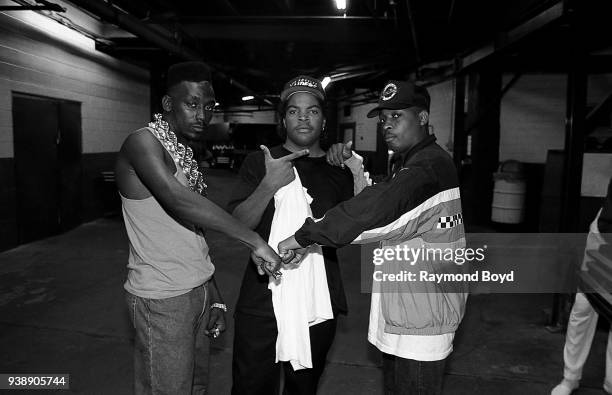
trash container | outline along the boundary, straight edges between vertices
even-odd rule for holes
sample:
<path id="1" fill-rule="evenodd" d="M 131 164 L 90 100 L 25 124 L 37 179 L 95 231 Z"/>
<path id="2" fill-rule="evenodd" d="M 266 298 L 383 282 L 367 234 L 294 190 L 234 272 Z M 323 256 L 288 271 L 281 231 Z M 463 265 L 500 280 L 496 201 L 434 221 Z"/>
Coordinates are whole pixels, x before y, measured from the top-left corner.
<path id="1" fill-rule="evenodd" d="M 524 221 L 526 185 L 523 165 L 519 162 L 514 160 L 508 160 L 499 165 L 498 172 L 493 174 L 494 182 L 494 189 L 492 205 L 491 220 L 494 222 L 508 224 L 518 224 Z"/>

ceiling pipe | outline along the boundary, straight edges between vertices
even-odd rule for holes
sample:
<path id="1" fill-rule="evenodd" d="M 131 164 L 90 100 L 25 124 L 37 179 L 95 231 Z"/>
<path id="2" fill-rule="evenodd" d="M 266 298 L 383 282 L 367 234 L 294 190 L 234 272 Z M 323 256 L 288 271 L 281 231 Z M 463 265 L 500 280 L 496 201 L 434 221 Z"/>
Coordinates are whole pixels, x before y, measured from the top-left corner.
<path id="1" fill-rule="evenodd" d="M 52 3 L 46 0 L 35 0 L 38 5 L 34 5 L 22 0 L 14 0 L 12 1 L 21 5 L 19 6 L 0 6 L 0 11 L 21 11 L 25 10 L 36 11 L 54 11 L 59 13 L 62 12 L 66 12 L 66 8 L 63 7 L 58 4 Z"/>
<path id="2" fill-rule="evenodd" d="M 333 82 L 341 81 L 342 80 L 351 79 L 371 74 L 377 73 L 380 70 L 366 70 L 366 71 L 347 73 L 331 74 L 331 78 Z"/>
<path id="3" fill-rule="evenodd" d="M 406 0 L 406 4 L 409 21 L 411 32 L 412 39 L 415 52 L 415 58 L 417 65 L 421 65 L 421 59 L 418 39 L 416 30 L 415 19 L 413 15 L 413 11 L 411 5 L 411 0 Z"/>
<path id="4" fill-rule="evenodd" d="M 389 6 L 392 10 L 393 16 L 394 26 L 396 31 L 398 31 L 399 27 L 398 15 L 397 12 L 397 4 L 395 0 L 389 0 Z"/>
<path id="5" fill-rule="evenodd" d="M 455 10 L 455 0 L 451 0 L 451 4 L 450 5 L 447 19 L 447 23 L 450 25 L 452 23 Z"/>
<path id="6" fill-rule="evenodd" d="M 115 24 L 133 34 L 159 46 L 160 47 L 186 60 L 196 60 L 201 61 L 202 57 L 198 53 L 187 47 L 181 45 L 162 34 L 152 29 L 137 18 L 118 9 L 108 2 L 97 0 L 71 0 L 74 4 L 81 7 L 107 21 Z"/>
<path id="7" fill-rule="evenodd" d="M 76 5 L 81 7 L 105 20 L 115 24 L 123 29 L 168 51 L 179 57 L 188 60 L 200 61 L 206 64 L 200 54 L 192 49 L 182 45 L 160 33 L 152 29 L 137 18 L 118 9 L 108 2 L 99 0 L 71 0 Z M 219 77 L 228 81 L 232 85 L 246 93 L 254 96 L 272 106 L 273 104 L 270 100 L 263 98 L 252 90 L 221 71 L 214 68 L 207 64 L 210 69 L 215 71 Z"/>
<path id="8" fill-rule="evenodd" d="M 234 15 L 239 15 L 238 11 L 230 1 L 231 0 L 219 0 L 218 3 L 222 5 L 222 9 L 223 7 L 229 14 Z"/>
<path id="9" fill-rule="evenodd" d="M 262 23 L 309 22 L 317 23 L 332 22 L 371 22 L 381 20 L 386 20 L 389 18 L 382 16 L 351 16 L 329 15 L 324 16 L 312 15 L 250 15 L 228 16 L 189 15 L 170 16 L 165 18 L 162 14 L 151 19 L 154 21 L 165 21 L 169 19 L 188 24 L 207 23 L 217 23 L 221 24 L 232 23 Z"/>

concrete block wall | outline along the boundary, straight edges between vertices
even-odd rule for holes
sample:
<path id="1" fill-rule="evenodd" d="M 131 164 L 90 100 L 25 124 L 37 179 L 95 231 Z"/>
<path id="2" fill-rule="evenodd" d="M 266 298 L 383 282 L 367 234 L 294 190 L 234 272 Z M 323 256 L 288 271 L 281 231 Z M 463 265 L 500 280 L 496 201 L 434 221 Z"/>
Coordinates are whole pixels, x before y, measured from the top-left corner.
<path id="1" fill-rule="evenodd" d="M 455 80 L 451 80 L 427 87 L 431 97 L 430 118 L 430 123 L 433 133 L 436 135 L 438 144 L 450 153 L 452 149 L 453 123 L 454 112 L 455 84 Z M 344 116 L 344 108 L 348 103 L 339 102 L 338 120 L 338 124 L 355 122 L 356 126 L 356 136 L 358 140 L 362 135 L 369 134 L 375 135 L 377 128 L 377 118 L 367 118 L 366 114 L 377 104 L 373 103 L 353 105 L 349 116 Z M 372 139 L 374 144 L 368 144 L 368 148 L 375 151 L 379 148 L 386 149 L 386 147 L 376 147 L 376 138 Z M 359 149 L 359 141 L 356 141 L 357 146 Z M 359 96 L 354 99 L 361 99 Z"/>
<path id="2" fill-rule="evenodd" d="M 223 123 L 256 124 L 274 124 L 278 123 L 278 118 L 275 110 L 258 111 L 258 107 L 245 105 L 246 106 L 239 106 L 229 107 L 223 112 L 216 113 L 210 123 Z"/>
<path id="3" fill-rule="evenodd" d="M 563 74 L 527 74 L 520 77 L 518 81 L 507 93 L 502 100 L 500 122 L 500 161 L 512 159 L 530 163 L 545 163 L 548 149 L 564 149 L 565 130 L 567 76 Z M 587 106 L 595 106 L 609 94 L 612 93 L 612 74 L 595 74 L 588 77 L 587 96 Z M 510 79 L 512 75 L 504 75 L 504 85 Z"/>
<path id="4" fill-rule="evenodd" d="M 17 17 L 0 12 L 0 157 L 13 157 L 12 137 L 11 92 L 17 92 L 75 101 L 82 103 L 83 153 L 115 152 L 128 132 L 141 127 L 149 118 L 149 72 L 95 51 L 94 47 L 85 48 L 57 39 L 29 24 L 23 13 L 28 11 L 21 11 Z"/>
<path id="5" fill-rule="evenodd" d="M 344 102 L 340 102 L 338 105 L 338 124 L 355 123 L 354 146 L 358 151 L 375 151 L 379 148 L 376 143 L 377 118 L 367 118 L 367 114 L 371 109 L 375 107 L 375 103 L 357 104 L 351 105 L 350 114 L 346 117 L 344 110 L 348 103 Z M 362 100 L 363 96 L 357 96 L 351 99 L 353 100 Z M 356 90 L 354 94 L 359 94 L 361 90 Z"/>
<path id="6" fill-rule="evenodd" d="M 565 131 L 567 76 L 563 74 L 527 74 L 522 76 L 501 101 L 500 160 L 514 159 L 527 163 L 531 174 L 539 173 L 544 174 L 544 168 L 549 150 L 563 150 L 565 142 Z M 607 154 L 585 154 L 579 218 L 580 229 L 586 231 L 590 222 L 601 204 L 601 197 L 609 179 L 612 175 L 612 170 L 609 166 L 611 156 Z M 591 108 L 599 104 L 608 94 L 612 93 L 612 74 L 594 74 L 588 76 L 587 95 L 587 106 Z M 558 212 L 561 196 L 545 196 L 543 191 L 541 206 L 549 210 L 554 206 Z M 505 75 L 504 84 L 510 79 L 511 75 Z M 558 213 L 554 212 L 552 218 L 557 220 Z M 562 177 L 559 170 L 554 177 Z"/>
<path id="7" fill-rule="evenodd" d="M 431 98 L 430 115 L 430 123 L 437 138 L 437 143 L 448 152 L 452 154 L 453 142 L 454 124 L 455 80 L 448 80 L 427 88 Z"/>
<path id="8" fill-rule="evenodd" d="M 81 103 L 82 146 L 83 220 L 90 220 L 102 214 L 103 204 L 94 185 L 102 170 L 112 170 L 115 155 L 126 136 L 132 131 L 145 125 L 150 119 L 149 72 L 96 51 L 93 41 L 39 14 L 29 11 L 0 13 L 0 179 L 4 180 L 0 188 L 0 205 L 15 213 L 16 190 L 14 180 L 12 98 L 12 93 L 22 93 Z M 16 225 L 16 218 L 3 210 L 0 214 L 2 233 L 0 249 L 11 245 L 11 231 Z"/>
<path id="9" fill-rule="evenodd" d="M 548 149 L 563 149 L 565 132 L 566 90 L 566 76 L 561 74 L 528 74 L 521 77 L 502 99 L 500 115 L 500 161 L 511 159 L 531 163 L 545 163 Z M 511 76 L 507 74 L 504 78 L 503 84 L 507 83 Z"/>

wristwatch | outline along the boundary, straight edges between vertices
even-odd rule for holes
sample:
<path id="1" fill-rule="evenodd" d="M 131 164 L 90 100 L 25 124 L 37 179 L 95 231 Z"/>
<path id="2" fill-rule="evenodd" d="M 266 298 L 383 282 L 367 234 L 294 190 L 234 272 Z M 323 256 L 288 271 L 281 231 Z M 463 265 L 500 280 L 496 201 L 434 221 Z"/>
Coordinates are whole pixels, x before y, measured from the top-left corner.
<path id="1" fill-rule="evenodd" d="M 224 311 L 225 312 L 227 312 L 227 306 L 223 303 L 212 303 L 211 305 L 211 309 L 214 308 L 218 308 Z"/>

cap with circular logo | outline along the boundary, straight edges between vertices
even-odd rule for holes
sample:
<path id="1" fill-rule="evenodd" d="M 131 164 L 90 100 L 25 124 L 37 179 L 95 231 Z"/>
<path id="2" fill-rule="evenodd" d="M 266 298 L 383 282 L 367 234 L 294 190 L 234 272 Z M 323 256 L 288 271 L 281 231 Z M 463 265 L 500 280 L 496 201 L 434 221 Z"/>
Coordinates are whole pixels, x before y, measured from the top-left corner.
<path id="1" fill-rule="evenodd" d="M 377 106 L 368 112 L 367 117 L 370 118 L 377 116 L 380 111 L 384 109 L 402 109 L 417 106 L 429 110 L 430 102 L 430 97 L 426 88 L 416 85 L 411 81 L 401 81 L 391 80 L 385 85 L 380 94 Z"/>
<path id="2" fill-rule="evenodd" d="M 319 80 L 309 76 L 302 75 L 294 78 L 285 84 L 283 90 L 280 95 L 280 98 L 282 102 L 286 101 L 290 96 L 296 93 L 300 92 L 304 92 L 312 94 L 322 100 L 325 100 L 325 92 L 323 86 Z"/>

